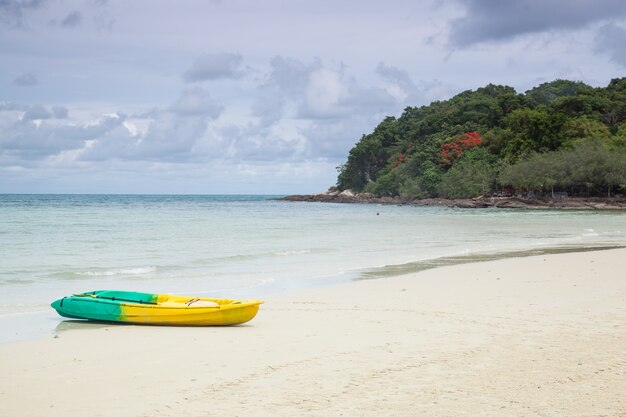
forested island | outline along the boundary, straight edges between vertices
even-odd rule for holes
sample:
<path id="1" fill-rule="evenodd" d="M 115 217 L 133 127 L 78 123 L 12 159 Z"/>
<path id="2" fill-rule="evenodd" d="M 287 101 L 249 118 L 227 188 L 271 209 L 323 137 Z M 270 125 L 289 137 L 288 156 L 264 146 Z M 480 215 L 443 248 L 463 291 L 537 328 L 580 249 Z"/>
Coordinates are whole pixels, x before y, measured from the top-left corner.
<path id="1" fill-rule="evenodd" d="M 395 201 L 413 201 L 421 199 L 459 199 L 497 197 L 547 198 L 554 200 L 570 197 L 599 198 L 607 199 L 623 197 L 626 186 L 626 77 L 612 80 L 607 87 L 595 88 L 580 82 L 557 80 L 539 85 L 519 95 L 512 87 L 491 84 L 473 91 L 465 91 L 446 101 L 436 101 L 427 106 L 406 108 L 400 117 L 386 117 L 371 133 L 364 135 L 350 151 L 346 163 L 338 167 L 337 187 L 324 195 L 366 196 L 360 200 L 391 198 Z"/>

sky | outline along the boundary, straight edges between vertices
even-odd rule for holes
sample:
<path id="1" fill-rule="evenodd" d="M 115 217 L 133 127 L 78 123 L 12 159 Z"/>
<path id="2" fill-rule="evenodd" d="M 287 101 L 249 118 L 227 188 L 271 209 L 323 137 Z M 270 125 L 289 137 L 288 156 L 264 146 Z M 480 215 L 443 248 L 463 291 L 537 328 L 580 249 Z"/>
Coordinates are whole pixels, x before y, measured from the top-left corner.
<path id="1" fill-rule="evenodd" d="M 490 83 L 513 86 L 520 93 L 555 78 L 582 81 L 593 86 L 605 86 L 614 78 L 626 76 L 626 0 L 423 0 L 315 0 L 0 0 L 0 193 L 281 194 L 321 193 L 336 183 L 337 167 L 346 161 L 349 150 L 387 116 L 400 116 L 406 107 L 426 105 Z"/>

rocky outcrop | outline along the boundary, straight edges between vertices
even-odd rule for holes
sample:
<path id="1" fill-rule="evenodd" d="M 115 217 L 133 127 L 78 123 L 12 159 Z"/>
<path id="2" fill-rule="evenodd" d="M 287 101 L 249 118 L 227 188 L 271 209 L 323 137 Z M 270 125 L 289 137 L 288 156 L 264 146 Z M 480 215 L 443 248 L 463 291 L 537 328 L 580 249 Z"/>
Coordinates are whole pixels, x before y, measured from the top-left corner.
<path id="1" fill-rule="evenodd" d="M 539 198 L 529 199 L 517 197 L 493 197 L 485 196 L 469 199 L 451 199 L 435 198 L 421 199 L 405 197 L 396 197 L 386 196 L 378 197 L 368 193 L 356 193 L 350 190 L 330 190 L 324 193 L 308 195 L 293 195 L 280 198 L 276 200 L 308 202 L 344 203 L 410 205 L 415 206 L 437 206 L 463 208 L 489 208 L 534 209 L 561 209 L 584 210 L 626 210 L 626 198 L 622 197 L 616 198 L 582 198 L 574 197 L 554 199 L 547 199 Z"/>

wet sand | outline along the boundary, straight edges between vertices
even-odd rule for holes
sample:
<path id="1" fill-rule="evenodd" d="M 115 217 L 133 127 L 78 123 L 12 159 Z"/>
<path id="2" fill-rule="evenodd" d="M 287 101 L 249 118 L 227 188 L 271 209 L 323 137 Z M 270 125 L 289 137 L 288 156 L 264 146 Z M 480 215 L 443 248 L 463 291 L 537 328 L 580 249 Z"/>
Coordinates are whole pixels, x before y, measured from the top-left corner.
<path id="1" fill-rule="evenodd" d="M 626 416 L 626 249 L 602 251 L 544 255 L 442 267 L 412 274 L 358 282 L 268 299 L 254 320 L 243 326 L 223 328 L 184 328 L 61 323 L 55 335 L 36 340 L 0 345 L 0 416 L 341 416 Z"/>

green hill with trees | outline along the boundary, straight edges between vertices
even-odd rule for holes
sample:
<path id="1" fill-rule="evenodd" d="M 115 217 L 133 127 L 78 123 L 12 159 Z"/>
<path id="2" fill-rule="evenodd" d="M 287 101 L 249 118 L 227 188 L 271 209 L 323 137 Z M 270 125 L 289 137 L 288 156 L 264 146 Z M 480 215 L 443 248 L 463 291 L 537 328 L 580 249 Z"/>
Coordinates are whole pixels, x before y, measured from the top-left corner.
<path id="1" fill-rule="evenodd" d="M 465 91 L 446 101 L 436 101 L 427 106 L 406 108 L 399 118 L 387 117 L 370 133 L 364 136 L 350 151 L 346 163 L 338 168 L 337 188 L 382 196 L 467 198 L 481 195 L 508 194 L 521 191 L 553 196 L 558 192 L 582 196 L 610 196 L 623 192 L 626 185 L 626 77 L 612 80 L 606 88 L 595 88 L 580 82 L 560 80 L 542 84 L 520 95 L 511 87 L 490 84 L 474 91 Z"/>

